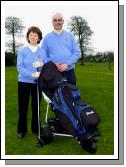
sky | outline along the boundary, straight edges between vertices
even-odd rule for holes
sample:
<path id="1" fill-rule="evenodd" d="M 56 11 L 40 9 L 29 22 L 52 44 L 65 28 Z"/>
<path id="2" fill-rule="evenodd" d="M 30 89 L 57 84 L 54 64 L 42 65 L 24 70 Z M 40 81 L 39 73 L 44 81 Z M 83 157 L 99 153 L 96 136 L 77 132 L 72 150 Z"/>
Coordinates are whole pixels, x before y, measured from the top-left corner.
<path id="1" fill-rule="evenodd" d="M 94 52 L 114 51 L 114 40 L 115 24 L 114 20 L 119 18 L 116 12 L 116 10 L 118 5 L 118 1 L 103 1 L 99 2 L 95 1 L 94 2 L 90 1 L 89 2 L 79 1 L 66 1 L 68 2 L 60 1 L 47 2 L 43 1 L 35 1 L 37 2 L 32 1 L 28 2 L 28 1 L 24 2 L 20 1 L 19 2 L 15 2 L 11 1 L 11 3 L 6 1 L 5 8 L 5 17 L 11 16 L 18 17 L 22 20 L 25 27 L 26 27 L 24 31 L 24 35 L 26 35 L 27 29 L 32 26 L 37 26 L 42 30 L 43 36 L 43 37 L 48 33 L 53 30 L 52 21 L 52 17 L 55 13 L 59 12 L 63 14 L 64 20 L 64 24 L 63 28 L 68 31 L 67 26 L 71 16 L 80 16 L 84 18 L 88 23 L 88 24 L 93 32 L 94 32 L 91 38 L 90 45 L 90 46 L 94 48 Z M 23 43 L 26 43 L 26 40 L 24 36 Z"/>

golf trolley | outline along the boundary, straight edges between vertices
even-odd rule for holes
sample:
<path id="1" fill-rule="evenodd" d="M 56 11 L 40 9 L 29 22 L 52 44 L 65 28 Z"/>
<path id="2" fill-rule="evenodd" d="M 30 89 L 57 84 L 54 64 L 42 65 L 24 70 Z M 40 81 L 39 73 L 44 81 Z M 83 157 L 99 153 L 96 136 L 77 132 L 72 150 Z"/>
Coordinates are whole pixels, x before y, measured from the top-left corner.
<path id="1" fill-rule="evenodd" d="M 42 147 L 42 146 L 51 142 L 54 136 L 72 137 L 76 138 L 76 139 L 83 149 L 87 150 L 88 152 L 95 153 L 97 149 L 96 142 L 98 138 L 99 134 L 97 126 L 100 122 L 100 118 L 94 108 L 87 104 L 82 101 L 80 97 L 80 93 L 76 86 L 68 83 L 66 79 L 62 77 L 62 74 L 60 74 L 56 67 L 52 62 L 49 62 L 43 66 L 43 69 L 41 74 L 40 75 L 39 79 L 39 83 L 37 79 L 37 84 L 38 106 L 38 130 L 39 128 L 38 136 L 38 140 L 37 147 Z M 43 97 L 47 104 L 45 119 L 44 124 L 41 124 L 40 118 L 39 105 L 39 93 L 40 89 L 43 96 Z M 53 92 L 50 91 L 51 95 L 51 96 L 44 92 L 45 89 L 41 89 L 41 85 L 44 85 L 46 82 L 46 88 L 50 90 L 53 90 Z M 55 117 L 50 119 L 48 118 L 49 112 L 49 106 L 51 109 L 53 113 L 54 111 Z M 49 81 L 53 81 L 52 80 L 54 81 L 50 83 Z M 53 71 L 53 76 L 52 74 Z"/>
<path id="2" fill-rule="evenodd" d="M 66 131 L 62 126 L 58 118 L 54 118 L 48 119 L 49 112 L 49 108 L 51 108 L 52 103 L 50 99 L 46 96 L 44 92 L 42 92 L 43 97 L 47 104 L 46 108 L 45 123 L 46 124 L 41 125 L 40 121 L 39 106 L 39 93 L 38 96 L 38 124 L 39 128 L 38 139 L 38 143 L 35 145 L 38 147 L 44 147 L 42 146 L 50 143 L 51 143 L 54 136 L 71 137 L 75 137 L 73 136 L 72 135 L 67 133 Z M 78 141 L 78 142 L 81 146 L 81 147 L 89 152 L 94 153 L 95 153 L 97 149 L 96 142 L 98 139 L 97 134 L 95 138 L 93 139 L 95 140 L 90 140 L 90 142 L 86 143 L 87 142 L 82 142 Z"/>

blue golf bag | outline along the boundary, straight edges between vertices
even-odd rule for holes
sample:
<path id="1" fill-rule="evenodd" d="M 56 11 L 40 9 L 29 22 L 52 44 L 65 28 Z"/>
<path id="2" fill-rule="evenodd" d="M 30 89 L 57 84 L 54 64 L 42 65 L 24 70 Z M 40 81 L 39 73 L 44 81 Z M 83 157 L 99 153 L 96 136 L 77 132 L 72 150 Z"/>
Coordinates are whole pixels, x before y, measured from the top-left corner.
<path id="1" fill-rule="evenodd" d="M 50 127 L 54 126 L 55 127 L 51 130 L 54 132 L 58 130 L 56 129 L 61 130 L 62 134 L 63 133 L 69 134 L 76 138 L 83 148 L 90 152 L 96 152 L 96 140 L 99 136 L 98 125 L 100 121 L 100 118 L 98 114 L 94 108 L 82 101 L 80 94 L 80 92 L 76 86 L 68 83 L 66 78 L 57 70 L 56 65 L 51 62 L 47 62 L 43 67 L 42 72 L 39 79 L 39 90 L 43 91 L 51 100 L 52 102 L 51 106 L 52 110 L 55 114 L 55 119 L 49 120 L 48 124 L 49 123 Z"/>

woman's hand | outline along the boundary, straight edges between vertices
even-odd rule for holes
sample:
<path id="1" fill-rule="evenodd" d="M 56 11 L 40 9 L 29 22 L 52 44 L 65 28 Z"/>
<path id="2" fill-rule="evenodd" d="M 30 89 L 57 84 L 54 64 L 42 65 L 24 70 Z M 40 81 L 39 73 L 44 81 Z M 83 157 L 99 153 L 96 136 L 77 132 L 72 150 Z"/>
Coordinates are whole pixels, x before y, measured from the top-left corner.
<path id="1" fill-rule="evenodd" d="M 39 78 L 40 74 L 40 72 L 34 72 L 32 75 L 33 78 Z"/>

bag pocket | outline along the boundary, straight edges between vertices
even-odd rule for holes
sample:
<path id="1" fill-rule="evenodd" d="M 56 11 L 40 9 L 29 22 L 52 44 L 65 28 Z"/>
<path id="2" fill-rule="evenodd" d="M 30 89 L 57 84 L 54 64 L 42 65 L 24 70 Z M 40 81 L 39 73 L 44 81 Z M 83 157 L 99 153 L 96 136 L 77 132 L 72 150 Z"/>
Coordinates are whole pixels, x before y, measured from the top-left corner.
<path id="1" fill-rule="evenodd" d="M 66 83 L 67 88 L 69 88 L 71 92 L 72 100 L 76 100 L 80 98 L 80 92 L 76 86 L 72 84 Z"/>
<path id="2" fill-rule="evenodd" d="M 100 118 L 95 109 L 91 107 L 86 107 L 88 108 L 83 109 L 80 113 L 81 120 L 83 125 L 87 128 L 92 128 L 96 127 L 99 123 L 100 122 Z"/>

